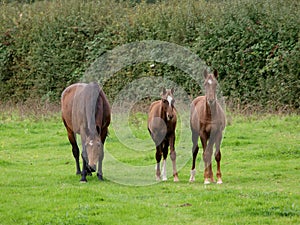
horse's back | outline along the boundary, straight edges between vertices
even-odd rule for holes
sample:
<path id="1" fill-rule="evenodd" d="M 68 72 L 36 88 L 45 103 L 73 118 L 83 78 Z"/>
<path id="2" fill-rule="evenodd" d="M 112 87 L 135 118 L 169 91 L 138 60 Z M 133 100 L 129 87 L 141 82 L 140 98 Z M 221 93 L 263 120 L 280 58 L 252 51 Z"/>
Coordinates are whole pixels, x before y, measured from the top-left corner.
<path id="1" fill-rule="evenodd" d="M 149 108 L 148 115 L 149 117 L 147 118 L 152 118 L 158 116 L 159 116 L 160 107 L 161 101 L 159 100 L 152 102 Z"/>
<path id="2" fill-rule="evenodd" d="M 152 102 L 149 108 L 148 115 L 148 128 L 149 132 L 153 132 L 154 128 L 155 129 L 156 125 L 155 121 L 157 121 L 153 118 L 158 117 L 160 117 L 160 111 L 161 101 L 159 100 L 157 101 Z"/>
<path id="3" fill-rule="evenodd" d="M 61 101 L 62 118 L 65 124 L 76 133 L 80 133 L 80 127 L 82 126 L 93 131 L 98 126 L 99 128 L 106 127 L 110 124 L 111 112 L 110 105 L 104 92 L 97 83 L 91 83 L 87 84 L 83 83 L 77 83 L 71 85 L 64 90 L 62 94 Z"/>
<path id="4" fill-rule="evenodd" d="M 82 90 L 87 84 L 83 83 L 77 83 L 69 86 L 62 92 L 61 99 L 61 108 L 63 112 L 68 110 L 72 109 L 72 105 L 73 101 L 74 98 L 76 93 Z"/>
<path id="5" fill-rule="evenodd" d="M 72 118 L 73 116 L 73 109 L 74 99 L 77 93 L 83 90 L 83 88 L 88 84 L 81 83 L 77 83 L 69 86 L 62 92 L 61 100 L 61 104 L 62 118 L 66 126 L 67 126 L 75 132 L 73 126 Z"/>

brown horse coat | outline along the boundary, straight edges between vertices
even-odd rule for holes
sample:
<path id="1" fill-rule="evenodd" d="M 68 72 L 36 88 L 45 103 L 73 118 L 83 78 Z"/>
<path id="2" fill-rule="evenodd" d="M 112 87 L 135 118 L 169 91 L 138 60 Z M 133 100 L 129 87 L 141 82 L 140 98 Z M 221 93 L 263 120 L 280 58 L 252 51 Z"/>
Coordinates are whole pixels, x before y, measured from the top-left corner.
<path id="1" fill-rule="evenodd" d="M 161 100 L 156 101 L 152 103 L 149 109 L 148 118 L 148 130 L 156 146 L 156 159 L 157 163 L 156 170 L 156 179 L 159 180 L 161 175 L 160 168 L 160 163 L 162 155 L 163 159 L 162 172 L 163 180 L 167 180 L 166 169 L 166 160 L 168 153 L 168 149 L 170 146 L 170 157 L 172 161 L 174 181 L 178 181 L 178 174 L 176 168 L 176 154 L 174 144 L 175 146 L 175 132 L 177 119 L 176 114 L 176 110 L 174 106 L 174 101 L 173 90 L 163 89 L 163 93 L 161 95 Z"/>
<path id="2" fill-rule="evenodd" d="M 205 179 L 204 183 L 207 184 L 211 182 L 214 182 L 212 169 L 211 164 L 211 159 L 214 145 L 216 146 L 215 157 L 217 164 L 217 176 L 218 180 L 217 183 L 222 184 L 220 165 L 221 156 L 220 147 L 221 142 L 222 138 L 222 133 L 225 127 L 225 115 L 222 108 L 216 98 L 216 94 L 217 78 L 218 74 L 216 70 L 213 74 L 209 74 L 205 70 L 204 77 L 205 75 L 205 80 L 204 84 L 206 92 L 206 96 L 200 96 L 194 99 L 191 105 L 190 126 L 191 126 L 193 147 L 192 149 L 193 155 L 193 161 L 190 180 L 192 183 L 195 179 L 195 163 L 199 148 L 198 145 L 198 139 L 200 135 L 200 137 L 203 149 L 203 159 L 205 164 L 204 179 Z"/>
<path id="3" fill-rule="evenodd" d="M 98 162 L 98 177 L 101 181 L 103 179 L 102 168 L 102 162 L 104 155 L 103 146 L 107 135 L 111 117 L 111 112 L 109 103 L 103 91 L 96 82 L 87 84 L 83 83 L 76 83 L 66 88 L 62 94 L 61 101 L 62 119 L 67 130 L 69 140 L 72 146 L 72 151 L 76 162 L 77 174 L 81 174 L 79 163 L 79 149 L 76 140 L 76 134 L 81 134 L 82 150 L 83 168 L 81 181 L 86 182 L 86 175 L 96 170 L 96 166 Z"/>

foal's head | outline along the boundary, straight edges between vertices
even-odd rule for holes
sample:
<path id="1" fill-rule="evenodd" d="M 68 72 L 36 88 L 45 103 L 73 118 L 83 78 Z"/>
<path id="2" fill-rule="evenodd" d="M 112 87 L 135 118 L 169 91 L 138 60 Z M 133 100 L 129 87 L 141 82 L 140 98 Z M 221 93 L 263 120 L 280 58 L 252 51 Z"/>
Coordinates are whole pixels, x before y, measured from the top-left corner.
<path id="1" fill-rule="evenodd" d="M 174 104 L 175 102 L 173 94 L 174 93 L 174 89 L 167 89 L 163 88 L 161 95 L 162 104 L 164 112 L 166 112 L 167 119 L 168 121 L 172 119 L 174 116 Z"/>
<path id="2" fill-rule="evenodd" d="M 215 104 L 216 100 L 216 94 L 217 82 L 218 74 L 217 70 L 214 70 L 213 74 L 209 74 L 206 69 L 204 72 L 204 74 L 205 82 L 204 80 L 205 93 L 207 100 L 208 104 L 211 106 Z"/>

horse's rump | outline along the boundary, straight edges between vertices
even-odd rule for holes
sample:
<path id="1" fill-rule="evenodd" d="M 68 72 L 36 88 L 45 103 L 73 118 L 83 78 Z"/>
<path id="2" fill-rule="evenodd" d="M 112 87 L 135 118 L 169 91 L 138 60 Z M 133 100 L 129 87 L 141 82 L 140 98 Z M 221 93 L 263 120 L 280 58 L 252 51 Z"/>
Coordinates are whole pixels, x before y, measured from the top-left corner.
<path id="1" fill-rule="evenodd" d="M 110 107 L 107 99 L 103 91 L 97 83 L 83 84 L 85 83 L 78 83 L 70 86 L 62 93 L 62 116 L 64 121 L 70 129 L 72 129 L 74 133 L 86 132 L 87 135 L 96 135 L 96 133 L 101 134 L 101 128 L 107 126 L 110 122 Z"/>

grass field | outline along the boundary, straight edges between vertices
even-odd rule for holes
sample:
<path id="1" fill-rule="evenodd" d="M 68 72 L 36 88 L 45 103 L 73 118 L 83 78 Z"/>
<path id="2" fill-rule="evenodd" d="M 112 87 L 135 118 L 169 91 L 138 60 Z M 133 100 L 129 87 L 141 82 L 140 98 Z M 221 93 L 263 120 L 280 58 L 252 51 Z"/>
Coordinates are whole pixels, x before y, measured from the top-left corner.
<path id="1" fill-rule="evenodd" d="M 121 139 L 113 123 L 106 144 L 106 153 L 104 161 L 104 182 L 99 182 L 96 176 L 89 177 L 86 185 L 79 182 L 80 177 L 75 175 L 75 164 L 63 125 L 58 115 L 42 119 L 25 118 L 21 119 L 17 116 L 3 115 L 0 121 L 0 195 L 0 224 L 300 224 L 300 119 L 299 115 L 281 116 L 268 115 L 247 117 L 232 115 L 226 130 L 221 149 L 222 159 L 223 185 L 203 185 L 201 153 L 198 157 L 196 183 L 189 183 L 191 160 L 191 149 L 190 132 L 178 133 L 177 158 L 184 156 L 179 171 L 180 183 L 173 183 L 171 176 L 167 182 L 156 183 L 154 167 L 154 145 L 149 141 L 145 121 L 146 115 L 138 114 L 131 117 L 128 128 L 142 142 L 124 143 L 123 138 L 130 140 L 130 134 L 123 134 Z M 136 150 L 134 146 L 141 146 L 144 139 L 145 149 L 141 151 Z M 134 169 L 140 171 L 144 168 L 147 172 L 141 174 L 135 173 Z M 114 168 L 112 158 L 117 163 Z M 167 163 L 171 164 L 169 157 Z"/>

